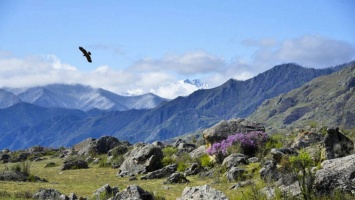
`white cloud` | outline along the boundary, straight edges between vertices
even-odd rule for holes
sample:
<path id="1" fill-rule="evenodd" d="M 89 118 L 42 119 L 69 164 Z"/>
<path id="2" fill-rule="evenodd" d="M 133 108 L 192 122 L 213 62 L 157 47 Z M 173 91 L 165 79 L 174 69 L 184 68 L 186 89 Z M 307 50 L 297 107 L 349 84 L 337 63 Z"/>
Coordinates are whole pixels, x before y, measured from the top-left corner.
<path id="1" fill-rule="evenodd" d="M 30 56 L 23 58 L 17 58 L 7 52 L 0 52 L 0 87 L 29 87 L 54 83 L 78 83 L 106 89 L 117 93 L 121 93 L 125 94 L 129 93 L 140 94 L 151 92 L 163 97 L 172 99 L 178 96 L 184 96 L 188 95 L 197 89 L 194 85 L 182 84 L 177 81 L 187 78 L 194 79 L 200 79 L 208 84 L 211 88 L 219 86 L 231 78 L 241 80 L 245 80 L 265 71 L 278 64 L 293 62 L 297 63 L 303 66 L 314 67 L 326 67 L 344 63 L 355 59 L 355 50 L 354 46 L 346 42 L 318 36 L 303 36 L 303 37 L 281 41 L 277 41 L 273 39 L 249 40 L 244 41 L 243 44 L 256 48 L 255 53 L 250 59 L 246 58 L 238 58 L 229 62 L 220 57 L 215 56 L 202 51 L 198 51 L 190 52 L 179 55 L 167 55 L 159 59 L 146 58 L 135 62 L 132 66 L 124 69 L 114 69 L 107 65 L 101 65 L 90 71 L 82 71 L 71 65 L 63 62 L 55 55 L 37 56 Z"/>
<path id="2" fill-rule="evenodd" d="M 319 68 L 322 67 L 327 67 L 340 64 L 351 61 L 355 59 L 355 47 L 351 44 L 347 42 L 328 38 L 319 36 L 306 35 L 302 37 L 294 39 L 288 39 L 270 46 L 260 45 L 254 56 L 254 63 L 257 65 L 268 65 L 269 68 L 277 64 L 289 62 L 294 62 L 299 64 L 303 66 Z"/>
<path id="3" fill-rule="evenodd" d="M 143 71 L 172 71 L 183 75 L 206 74 L 204 73 L 217 72 L 222 71 L 225 67 L 225 63 L 224 59 L 214 56 L 203 51 L 197 51 L 193 52 L 189 52 L 182 55 L 167 55 L 161 59 L 157 59 L 147 58 L 140 60 L 134 64 L 132 68 Z"/>

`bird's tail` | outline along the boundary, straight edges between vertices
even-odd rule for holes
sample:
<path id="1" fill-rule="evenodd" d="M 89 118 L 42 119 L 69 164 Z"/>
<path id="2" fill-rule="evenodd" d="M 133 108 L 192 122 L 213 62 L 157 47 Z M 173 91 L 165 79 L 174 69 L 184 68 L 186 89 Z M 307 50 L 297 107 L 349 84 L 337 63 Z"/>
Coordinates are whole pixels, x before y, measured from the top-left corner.
<path id="1" fill-rule="evenodd" d="M 88 55 L 91 55 L 91 52 L 89 50 Z"/>

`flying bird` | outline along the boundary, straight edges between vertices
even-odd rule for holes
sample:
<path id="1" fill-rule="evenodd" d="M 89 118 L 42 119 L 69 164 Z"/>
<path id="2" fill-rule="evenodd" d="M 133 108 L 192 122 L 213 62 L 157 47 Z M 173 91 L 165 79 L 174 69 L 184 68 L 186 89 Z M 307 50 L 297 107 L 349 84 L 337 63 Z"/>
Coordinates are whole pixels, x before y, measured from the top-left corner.
<path id="1" fill-rule="evenodd" d="M 84 54 L 83 57 L 84 55 L 87 59 L 87 61 L 91 63 L 92 61 L 90 56 L 91 54 L 90 50 L 88 53 L 83 47 L 79 47 L 80 51 Z"/>

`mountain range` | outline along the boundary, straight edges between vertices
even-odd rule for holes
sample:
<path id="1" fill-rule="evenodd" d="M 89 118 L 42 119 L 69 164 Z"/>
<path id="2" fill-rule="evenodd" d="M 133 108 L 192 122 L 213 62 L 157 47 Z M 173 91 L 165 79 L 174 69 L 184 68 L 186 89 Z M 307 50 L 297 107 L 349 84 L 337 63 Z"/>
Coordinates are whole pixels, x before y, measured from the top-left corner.
<path id="1" fill-rule="evenodd" d="M 42 105 L 42 101 L 25 101 L 25 96 L 35 96 L 36 92 L 30 92 L 26 95 L 26 90 L 0 90 L 0 96 L 5 96 L 14 100 L 22 100 L 7 108 L 5 99 L 0 100 L 0 105 L 4 105 L 0 112 L 1 119 L 0 128 L 1 132 L 0 141 L 0 148 L 21 149 L 36 145 L 59 147 L 60 146 L 71 146 L 89 137 L 97 138 L 104 135 L 111 135 L 123 140 L 127 140 L 133 143 L 138 142 L 149 142 L 167 139 L 209 127 L 222 120 L 237 117 L 248 117 L 266 100 L 289 92 L 318 77 L 332 74 L 353 65 L 353 63 L 322 69 L 305 68 L 293 63 L 279 65 L 250 79 L 243 81 L 231 79 L 217 88 L 198 90 L 188 96 L 178 98 L 168 101 L 162 100 L 156 107 L 149 109 L 112 109 L 120 106 L 113 106 L 103 112 L 101 108 L 78 105 L 70 101 L 73 96 L 59 96 L 56 100 L 61 97 L 69 103 L 63 105 L 59 100 Z M 96 89 L 93 94 L 81 98 L 78 92 L 73 92 L 76 100 L 100 102 L 93 97 L 99 94 L 110 100 L 116 95 L 109 92 L 105 92 L 101 89 Z M 55 85 L 51 88 L 59 87 L 63 85 Z M 46 100 L 42 95 L 37 95 Z M 50 90 L 55 93 L 55 89 Z"/>
<path id="2" fill-rule="evenodd" d="M 162 102 L 167 100 L 151 93 L 134 96 L 124 96 L 99 88 L 95 88 L 78 84 L 73 85 L 65 84 L 53 84 L 49 85 L 27 88 L 3 88 L 0 92 L 0 107 L 4 108 L 17 103 L 20 101 L 33 104 L 41 107 L 52 108 L 59 107 L 57 108 L 79 109 L 84 111 L 88 111 L 92 109 L 96 109 L 108 111 L 116 110 L 121 111 L 133 109 L 148 109 L 153 108 Z M 2 95 L 7 95 L 6 97 L 2 97 Z M 11 100 L 11 95 L 13 96 Z"/>
<path id="3" fill-rule="evenodd" d="M 267 127 L 272 127 L 276 131 L 284 130 L 288 128 L 297 128 L 301 129 L 307 126 L 317 126 L 321 127 L 326 126 L 340 126 L 344 129 L 352 129 L 355 125 L 355 61 L 341 71 L 325 76 L 319 77 L 307 83 L 300 87 L 289 92 L 267 100 L 263 102 L 259 108 L 251 115 L 248 117 L 252 120 L 262 122 Z"/>

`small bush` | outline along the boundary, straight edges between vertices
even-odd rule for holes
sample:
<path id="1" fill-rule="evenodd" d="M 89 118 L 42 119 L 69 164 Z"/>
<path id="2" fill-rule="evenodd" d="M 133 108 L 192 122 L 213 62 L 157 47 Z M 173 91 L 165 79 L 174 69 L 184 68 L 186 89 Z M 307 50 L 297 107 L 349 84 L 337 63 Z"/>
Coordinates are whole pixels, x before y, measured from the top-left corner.
<path id="1" fill-rule="evenodd" d="M 33 195 L 32 193 L 28 191 L 23 191 L 25 192 L 16 192 L 14 195 L 15 198 L 18 199 L 32 199 Z"/>
<path id="2" fill-rule="evenodd" d="M 173 159 L 170 157 L 164 157 L 161 162 L 162 162 L 163 166 L 167 166 L 174 163 Z"/>
<path id="3" fill-rule="evenodd" d="M 214 165 L 214 163 L 213 163 L 208 155 L 202 155 L 199 159 L 200 161 L 200 165 L 203 167 L 213 167 Z"/>
<path id="4" fill-rule="evenodd" d="M 163 148 L 162 150 L 164 157 L 170 157 L 174 154 L 176 154 L 178 150 L 176 149 L 178 148 L 169 147 L 165 147 L 167 148 Z"/>
<path id="5" fill-rule="evenodd" d="M 6 199 L 7 198 L 11 197 L 11 194 L 6 191 L 2 191 L 1 189 L 0 194 L 0 199 L 2 197 Z"/>

